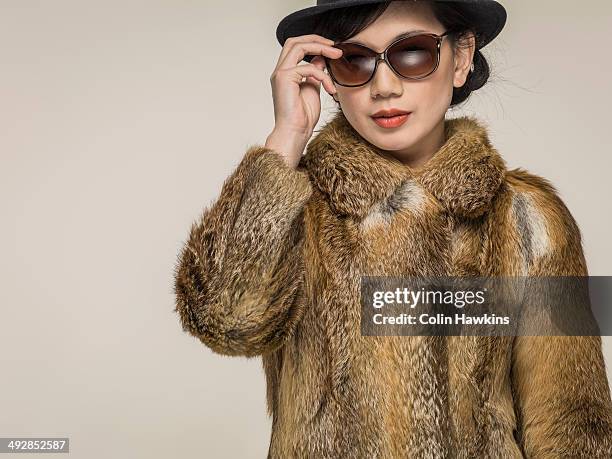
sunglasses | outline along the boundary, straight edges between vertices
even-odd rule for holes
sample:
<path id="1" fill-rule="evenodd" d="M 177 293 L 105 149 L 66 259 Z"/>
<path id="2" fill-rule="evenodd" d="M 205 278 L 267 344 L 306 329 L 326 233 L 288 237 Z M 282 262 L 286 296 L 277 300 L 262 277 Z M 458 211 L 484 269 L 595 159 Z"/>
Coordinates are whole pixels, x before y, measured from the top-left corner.
<path id="1" fill-rule="evenodd" d="M 334 82 L 341 86 L 350 87 L 355 87 L 367 84 L 373 77 L 377 68 L 379 61 L 385 61 L 398 76 L 408 79 L 418 80 L 427 77 L 437 69 L 440 61 L 440 50 L 443 39 L 451 33 L 447 31 L 441 35 L 430 33 L 410 33 L 397 39 L 388 46 L 383 52 L 379 53 L 361 44 L 349 42 L 335 43 L 333 47 L 343 50 L 342 57 L 334 59 L 324 56 L 328 72 Z"/>

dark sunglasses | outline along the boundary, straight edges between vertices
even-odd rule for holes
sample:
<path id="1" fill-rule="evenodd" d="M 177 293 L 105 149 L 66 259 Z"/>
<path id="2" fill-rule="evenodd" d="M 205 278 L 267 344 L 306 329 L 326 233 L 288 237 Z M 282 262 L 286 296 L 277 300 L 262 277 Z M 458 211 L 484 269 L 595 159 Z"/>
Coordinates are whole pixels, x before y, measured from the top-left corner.
<path id="1" fill-rule="evenodd" d="M 340 58 L 334 59 L 324 56 L 328 71 L 333 81 L 339 85 L 349 87 L 355 87 L 367 84 L 372 79 L 380 60 L 385 61 L 397 75 L 404 78 L 417 80 L 427 77 L 437 69 L 440 61 L 440 50 L 443 39 L 451 33 L 447 31 L 441 35 L 430 33 L 411 33 L 396 40 L 387 47 L 383 52 L 379 53 L 361 44 L 349 42 L 336 43 L 333 46 L 342 50 L 343 54 Z"/>

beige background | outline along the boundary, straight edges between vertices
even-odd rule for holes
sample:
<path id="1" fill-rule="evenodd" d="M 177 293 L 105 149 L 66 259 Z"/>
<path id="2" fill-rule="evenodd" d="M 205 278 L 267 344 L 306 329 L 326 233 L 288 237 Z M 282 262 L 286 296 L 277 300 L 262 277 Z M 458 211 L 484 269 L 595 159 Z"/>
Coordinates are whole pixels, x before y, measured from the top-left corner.
<path id="1" fill-rule="evenodd" d="M 55 1 L 1 0 L 0 5 L 0 199 L 3 217 L 0 229 L 1 277 L 0 363 L 2 367 L 0 436 L 70 436 L 72 458 L 263 458 L 267 452 L 271 425 L 265 414 L 265 389 L 260 360 L 217 356 L 182 331 L 173 309 L 172 268 L 192 220 L 216 197 L 222 183 L 251 144 L 263 142 L 274 124 L 269 76 L 281 51 L 273 32 L 283 15 L 314 3 L 304 1 L 264 0 L 230 2 L 158 0 Z M 495 73 L 487 88 L 475 94 L 467 109 L 450 115 L 473 114 L 490 123 L 492 140 L 512 168 L 520 166 L 551 179 L 581 226 L 591 275 L 610 275 L 612 251 L 608 231 L 612 225 L 608 110 L 612 103 L 609 89 L 612 67 L 602 50 L 608 45 L 612 4 L 603 0 L 579 3 L 542 0 L 535 2 L 506 2 L 510 21 L 497 40 L 485 48 Z M 321 122 L 328 120 L 334 104 L 323 91 L 325 107 Z M 612 340 L 605 338 L 607 365 L 612 361 Z"/>

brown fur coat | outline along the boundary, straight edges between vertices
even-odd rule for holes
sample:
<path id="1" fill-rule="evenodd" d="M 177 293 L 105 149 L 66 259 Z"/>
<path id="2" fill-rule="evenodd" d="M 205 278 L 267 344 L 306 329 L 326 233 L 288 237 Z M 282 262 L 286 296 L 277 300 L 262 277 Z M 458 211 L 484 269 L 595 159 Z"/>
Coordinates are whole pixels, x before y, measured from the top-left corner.
<path id="1" fill-rule="evenodd" d="M 579 227 L 549 181 L 520 169 L 510 170 L 490 142 L 484 124 L 471 117 L 445 120 L 446 143 L 422 169 L 411 170 L 360 137 L 341 112 L 312 139 L 297 169 L 290 169 L 278 155 L 260 145 L 252 146 L 223 186 L 219 198 L 194 222 L 175 269 L 176 307 L 183 329 L 221 355 L 261 356 L 266 375 L 268 410 L 273 419 L 269 458 L 612 458 L 612 404 L 599 337 L 474 337 L 362 336 L 360 330 L 360 275 L 587 275 Z"/>

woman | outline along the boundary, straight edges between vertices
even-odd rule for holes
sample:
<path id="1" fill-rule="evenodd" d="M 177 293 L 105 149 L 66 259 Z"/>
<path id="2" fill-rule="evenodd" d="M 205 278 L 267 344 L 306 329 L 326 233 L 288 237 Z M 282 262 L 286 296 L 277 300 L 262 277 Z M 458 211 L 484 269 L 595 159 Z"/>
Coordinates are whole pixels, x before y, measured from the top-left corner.
<path id="1" fill-rule="evenodd" d="M 220 196 L 192 226 L 175 271 L 176 306 L 183 328 L 219 355 L 261 356 L 266 375 L 268 410 L 273 419 L 269 458 L 429 458 L 612 457 L 612 405 L 599 336 L 363 336 L 360 327 L 360 276 L 550 276 L 587 274 L 579 227 L 549 181 L 520 169 L 508 170 L 502 157 L 489 141 L 486 127 L 475 118 L 444 119 L 448 108 L 462 102 L 485 83 L 490 71 L 480 49 L 497 35 L 505 23 L 505 11 L 497 2 L 363 2 L 329 2 L 281 21 L 277 35 L 284 46 L 271 79 L 276 123 L 265 144 L 252 146 L 222 188 Z M 319 117 L 321 84 L 341 106 L 335 117 L 308 143 Z M 408 32 L 411 39 L 389 49 L 386 62 L 371 59 Z M 286 39 L 289 32 L 303 32 Z"/>

